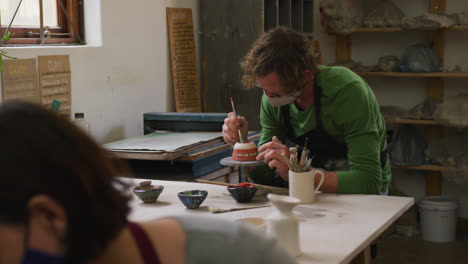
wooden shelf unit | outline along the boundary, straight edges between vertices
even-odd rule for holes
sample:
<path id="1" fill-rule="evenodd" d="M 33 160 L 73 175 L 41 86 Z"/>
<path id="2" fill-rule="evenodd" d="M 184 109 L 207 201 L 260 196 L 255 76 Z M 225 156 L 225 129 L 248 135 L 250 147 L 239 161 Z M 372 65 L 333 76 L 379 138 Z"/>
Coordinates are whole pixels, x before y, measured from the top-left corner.
<path id="1" fill-rule="evenodd" d="M 427 97 L 433 99 L 438 102 L 442 102 L 443 98 L 444 78 L 458 77 L 459 78 L 468 77 L 468 73 L 394 73 L 390 72 L 386 73 L 381 72 L 373 73 L 368 72 L 364 73 L 358 73 L 362 76 L 367 77 L 373 76 L 388 77 L 428 77 Z M 398 168 L 426 170 L 426 195 L 441 195 L 441 174 L 438 166 L 426 165 L 428 166 L 406 167 L 400 167 Z M 450 28 L 433 31 L 427 31 L 430 36 L 430 41 L 432 48 L 438 56 L 441 64 L 444 64 L 445 30 L 468 30 L 468 25 L 462 26 L 454 26 Z M 351 57 L 352 35 L 336 35 L 336 59 L 337 63 L 350 61 Z M 426 128 L 427 132 L 427 137 L 429 142 L 436 139 L 441 138 L 442 132 L 441 126 L 437 126 L 435 121 L 434 123 L 426 121 L 423 123 L 419 122 L 425 125 L 431 125 Z M 433 13 L 440 14 L 445 12 L 445 0 L 428 0 L 429 4 L 429 12 Z M 353 32 L 412 32 L 397 28 L 359 28 Z M 410 121 L 401 119 L 400 122 L 407 122 L 416 123 L 415 119 Z"/>
<path id="2" fill-rule="evenodd" d="M 364 77 L 369 76 L 369 77 L 373 76 L 378 77 L 398 77 L 396 78 L 405 77 L 428 78 L 468 78 L 468 72 L 445 72 L 423 73 L 412 73 L 392 72 L 355 72 L 359 75 Z"/>
<path id="3" fill-rule="evenodd" d="M 431 165 L 413 166 L 393 166 L 392 164 L 392 169 L 401 169 L 418 170 L 430 171 L 441 172 L 439 171 L 443 168 L 441 166 L 437 165 Z"/>
<path id="4" fill-rule="evenodd" d="M 395 119 L 390 119 L 386 120 L 386 123 L 392 123 L 405 124 L 424 125 L 440 125 L 440 123 L 434 120 L 415 119 L 401 118 L 393 118 Z"/>
<path id="5" fill-rule="evenodd" d="M 412 30 L 407 30 L 403 28 L 399 27 L 384 27 L 380 28 L 360 28 L 353 30 L 353 33 L 363 33 L 382 32 L 391 32 L 414 31 Z M 449 28 L 444 28 L 441 30 L 461 31 L 463 31 L 468 30 L 468 25 L 455 25 Z"/>

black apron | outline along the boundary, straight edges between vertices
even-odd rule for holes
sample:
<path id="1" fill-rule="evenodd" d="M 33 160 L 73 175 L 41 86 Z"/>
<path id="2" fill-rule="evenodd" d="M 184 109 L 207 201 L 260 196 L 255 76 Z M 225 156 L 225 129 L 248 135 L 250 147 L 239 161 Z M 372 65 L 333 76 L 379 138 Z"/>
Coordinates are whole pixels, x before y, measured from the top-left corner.
<path id="1" fill-rule="evenodd" d="M 314 81 L 314 103 L 316 124 L 316 128 L 300 136 L 294 136 L 293 129 L 290 123 L 289 105 L 281 106 L 281 112 L 285 119 L 285 124 L 287 129 L 286 136 L 286 146 L 299 146 L 298 151 L 298 158 L 301 157 L 302 150 L 305 143 L 305 139 L 308 138 L 307 147 L 308 151 L 307 155 L 309 159 L 313 157 L 312 163 L 312 167 L 325 169 L 329 171 L 333 171 L 338 167 L 343 167 L 336 164 L 345 162 L 347 167 L 347 145 L 336 141 L 336 140 L 327 134 L 323 127 L 321 119 L 321 103 L 322 91 L 321 87 L 317 85 L 316 81 Z M 382 169 L 385 165 L 387 160 L 387 151 L 383 151 L 380 156 L 381 165 Z"/>

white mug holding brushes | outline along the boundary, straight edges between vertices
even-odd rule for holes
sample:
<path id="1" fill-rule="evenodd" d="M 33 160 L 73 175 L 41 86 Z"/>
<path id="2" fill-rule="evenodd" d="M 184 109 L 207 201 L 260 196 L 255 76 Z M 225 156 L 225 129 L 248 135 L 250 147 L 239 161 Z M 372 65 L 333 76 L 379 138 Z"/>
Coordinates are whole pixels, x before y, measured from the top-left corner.
<path id="1" fill-rule="evenodd" d="M 288 177 L 289 175 L 289 196 L 299 199 L 303 203 L 311 203 L 315 201 L 316 192 L 320 188 L 323 183 L 324 177 L 325 176 L 323 172 L 319 170 L 311 168 L 311 163 L 313 158 L 308 159 L 306 156 L 307 150 L 307 138 L 306 143 L 304 147 L 302 152 L 300 162 L 297 158 L 297 147 L 293 147 L 289 148 L 290 154 L 289 160 L 284 152 L 282 156 L 285 162 L 289 168 Z M 315 188 L 315 181 L 316 175 L 320 175 L 320 180 Z"/>

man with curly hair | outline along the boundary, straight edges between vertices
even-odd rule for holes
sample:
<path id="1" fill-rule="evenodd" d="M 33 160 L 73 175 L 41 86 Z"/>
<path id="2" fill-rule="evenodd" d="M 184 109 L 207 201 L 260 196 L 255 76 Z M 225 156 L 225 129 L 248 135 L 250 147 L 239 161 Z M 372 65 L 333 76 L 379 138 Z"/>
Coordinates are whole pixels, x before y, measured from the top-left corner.
<path id="1" fill-rule="evenodd" d="M 353 72 L 343 67 L 329 67 L 317 64 L 317 58 L 310 40 L 302 34 L 285 27 L 278 27 L 264 34 L 256 40 L 251 49 L 241 63 L 244 88 L 250 88 L 256 86 L 264 91 L 261 104 L 260 119 L 262 129 L 257 160 L 264 160 L 267 166 L 261 166 L 254 168 L 250 175 L 255 182 L 277 185 L 287 185 L 289 169 L 280 154 L 290 155 L 288 147 L 297 145 L 303 146 L 307 140 L 308 154 L 310 158 L 314 157 L 312 164 L 314 168 L 325 169 L 325 178 L 321 188 L 323 192 L 343 193 L 386 194 L 391 179 L 390 164 L 386 150 L 386 131 L 384 119 L 380 113 L 377 101 L 371 89 L 365 81 Z M 239 141 L 238 129 L 246 136 L 249 122 L 243 117 L 230 113 L 223 126 L 223 135 L 225 142 L 232 145 Z"/>

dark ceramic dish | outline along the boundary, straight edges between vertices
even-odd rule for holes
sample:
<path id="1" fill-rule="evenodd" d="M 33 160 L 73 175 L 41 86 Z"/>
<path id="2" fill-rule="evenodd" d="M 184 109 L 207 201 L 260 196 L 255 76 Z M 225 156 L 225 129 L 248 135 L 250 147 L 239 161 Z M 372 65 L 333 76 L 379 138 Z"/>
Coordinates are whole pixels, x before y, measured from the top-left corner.
<path id="1" fill-rule="evenodd" d="M 162 192 L 164 188 L 164 186 L 160 185 L 151 185 L 151 181 L 144 181 L 146 182 L 141 182 L 139 187 L 134 187 L 133 192 L 145 203 L 155 203 Z"/>
<path id="2" fill-rule="evenodd" d="M 231 195 L 237 202 L 242 203 L 247 203 L 251 201 L 257 191 L 257 188 L 255 187 L 227 187 L 227 188 Z"/>
<path id="3" fill-rule="evenodd" d="M 207 196 L 208 192 L 204 190 L 191 190 L 189 191 L 180 192 L 179 191 L 178 196 L 181 202 L 189 209 L 194 209 L 199 207 L 203 202 Z"/>

